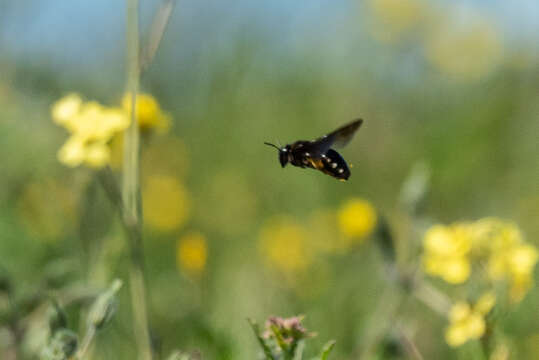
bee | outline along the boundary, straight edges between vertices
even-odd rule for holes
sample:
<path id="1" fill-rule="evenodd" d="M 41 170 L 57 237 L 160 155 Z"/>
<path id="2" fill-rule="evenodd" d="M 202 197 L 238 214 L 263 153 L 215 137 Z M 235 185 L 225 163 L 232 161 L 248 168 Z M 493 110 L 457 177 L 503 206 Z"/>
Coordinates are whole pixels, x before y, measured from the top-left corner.
<path id="1" fill-rule="evenodd" d="M 350 177 L 351 173 L 346 162 L 342 157 L 333 147 L 344 147 L 351 139 L 363 122 L 363 119 L 357 119 L 318 139 L 312 141 L 300 140 L 282 147 L 266 142 L 264 144 L 276 148 L 279 152 L 279 161 L 283 169 L 288 163 L 301 168 L 310 168 L 318 170 L 339 180 L 345 181 Z"/>

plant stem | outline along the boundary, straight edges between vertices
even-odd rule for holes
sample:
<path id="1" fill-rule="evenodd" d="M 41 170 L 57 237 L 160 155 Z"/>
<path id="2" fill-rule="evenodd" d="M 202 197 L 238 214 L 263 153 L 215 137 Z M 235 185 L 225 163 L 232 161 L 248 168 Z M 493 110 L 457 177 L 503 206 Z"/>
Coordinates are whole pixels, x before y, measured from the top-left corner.
<path id="1" fill-rule="evenodd" d="M 87 331 L 82 341 L 82 343 L 80 347 L 75 356 L 76 359 L 80 360 L 84 359 L 84 358 L 95 335 L 96 330 L 94 326 L 90 326 Z"/>
<path id="2" fill-rule="evenodd" d="M 384 291 L 377 306 L 369 320 L 369 325 L 362 341 L 358 357 L 360 359 L 368 359 L 372 358 L 376 348 L 383 339 L 385 334 L 398 317 L 398 311 L 404 299 L 405 295 L 394 283 L 389 282 Z"/>
<path id="3" fill-rule="evenodd" d="M 138 92 L 140 71 L 139 66 L 139 41 L 138 18 L 138 0 L 127 0 L 127 90 L 131 97 L 130 124 L 124 135 L 124 148 L 122 189 L 123 209 L 123 220 L 130 249 L 130 286 L 132 306 L 134 318 L 134 328 L 135 338 L 138 350 L 138 358 L 142 360 L 150 360 L 152 357 L 149 333 L 143 266 L 143 251 L 140 214 L 139 161 L 139 133 L 136 114 L 136 96 Z"/>

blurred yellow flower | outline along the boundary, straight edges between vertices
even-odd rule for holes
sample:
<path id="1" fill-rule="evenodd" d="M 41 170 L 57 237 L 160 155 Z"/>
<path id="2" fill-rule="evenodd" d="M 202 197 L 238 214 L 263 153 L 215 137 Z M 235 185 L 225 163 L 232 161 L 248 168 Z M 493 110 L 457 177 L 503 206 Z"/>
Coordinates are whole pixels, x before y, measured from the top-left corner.
<path id="1" fill-rule="evenodd" d="M 66 142 L 58 152 L 58 160 L 68 166 L 73 167 L 77 166 L 84 162 L 86 155 L 86 150 L 85 143 L 82 139 L 75 136 L 71 136 Z"/>
<path id="2" fill-rule="evenodd" d="M 136 111 L 138 123 L 141 130 L 143 131 L 153 129 L 164 131 L 169 129 L 171 120 L 170 115 L 164 112 L 157 101 L 151 94 L 139 93 L 136 100 Z M 126 93 L 123 98 L 122 103 L 122 107 L 127 114 L 130 114 L 132 97 L 130 93 Z"/>
<path id="3" fill-rule="evenodd" d="M 489 255 L 492 253 L 501 253 L 522 242 L 523 240 L 519 229 L 515 224 L 506 222 L 493 217 L 487 217 L 471 223 L 472 239 L 472 251 L 475 257 L 484 257 Z"/>
<path id="4" fill-rule="evenodd" d="M 531 287 L 533 283 L 533 270 L 538 261 L 539 253 L 536 247 L 530 244 L 524 242 L 521 232 L 515 224 L 494 218 L 488 218 L 477 221 L 482 227 L 489 230 L 484 232 L 483 241 L 488 249 L 487 258 L 487 267 L 488 273 L 493 280 L 499 280 L 506 279 L 511 282 L 510 297 L 513 302 L 519 302 Z"/>
<path id="5" fill-rule="evenodd" d="M 454 284 L 459 284 L 465 282 L 469 277 L 471 270 L 470 261 L 468 255 L 471 249 L 471 238 L 469 232 L 469 226 L 466 224 L 457 224 L 450 226 L 436 225 L 432 227 L 426 232 L 423 243 L 424 244 L 423 267 L 426 273 L 440 277 L 447 282 Z"/>
<path id="6" fill-rule="evenodd" d="M 108 143 L 114 135 L 126 129 L 129 124 L 129 120 L 121 109 L 105 107 L 94 101 L 84 103 L 78 94 L 70 94 L 56 102 L 51 109 L 53 120 L 64 127 L 71 133 L 70 137 L 59 151 L 58 160 L 68 166 L 73 167 L 84 164 L 94 168 L 98 168 L 110 163 L 110 151 Z"/>
<path id="7" fill-rule="evenodd" d="M 468 302 L 457 302 L 451 309 L 449 315 L 450 324 L 446 331 L 445 336 L 446 341 L 450 346 L 455 347 L 459 346 L 472 339 L 479 339 L 485 332 L 486 326 L 484 317 L 489 313 L 495 304 L 496 300 L 494 293 L 488 292 L 480 297 L 473 307 Z"/>
<path id="8" fill-rule="evenodd" d="M 492 292 L 487 292 L 481 296 L 476 302 L 473 309 L 483 315 L 486 315 L 492 310 L 496 303 L 496 295 Z"/>
<path id="9" fill-rule="evenodd" d="M 371 30 L 376 38 L 381 41 L 388 42 L 393 42 L 399 40 L 404 36 L 415 30 L 422 24 L 425 17 L 431 12 L 428 1 L 422 0 L 369 0 L 369 4 L 372 12 L 372 17 L 375 22 Z"/>
<path id="10" fill-rule="evenodd" d="M 338 223 L 340 230 L 345 236 L 356 239 L 360 241 L 372 233 L 377 223 L 377 216 L 376 211 L 372 205 L 367 201 L 360 198 L 352 198 L 345 203 L 338 211 L 337 216 Z"/>
<path id="11" fill-rule="evenodd" d="M 78 112 L 72 113 L 70 117 L 63 118 L 61 123 L 59 122 L 62 118 L 56 118 L 57 121 L 73 134 L 88 142 L 100 140 L 110 140 L 114 134 L 127 128 L 129 121 L 125 114 L 118 108 L 108 108 L 94 101 L 90 101 L 79 106 Z"/>
<path id="12" fill-rule="evenodd" d="M 307 232 L 304 228 L 291 218 L 282 216 L 278 216 L 267 221 L 262 228 L 259 239 L 259 247 L 262 254 L 266 259 L 269 265 L 286 274 L 294 273 L 294 272 L 306 270 L 313 260 L 313 253 L 310 246 Z"/>
<path id="13" fill-rule="evenodd" d="M 508 259 L 509 267 L 511 273 L 516 276 L 522 276 L 531 274 L 538 260 L 538 250 L 533 246 L 529 244 L 522 244 L 513 248 L 508 255 Z"/>
<path id="14" fill-rule="evenodd" d="M 511 281 L 510 297 L 511 301 L 516 302 L 520 301 L 531 287 L 533 284 L 533 270 L 538 261 L 539 253 L 536 247 L 529 244 L 521 244 L 512 249 L 507 255 L 508 275 Z"/>
<path id="15" fill-rule="evenodd" d="M 482 246 L 487 248 L 491 252 L 504 252 L 523 242 L 523 237 L 517 225 L 511 222 L 504 221 L 497 218 L 491 217 L 478 220 L 473 227 L 476 228 L 477 237 L 481 236 L 480 240 Z"/>
<path id="16" fill-rule="evenodd" d="M 179 269 L 193 275 L 198 275 L 204 270 L 207 260 L 207 242 L 205 236 L 198 232 L 192 232 L 185 235 L 180 238 L 177 243 L 176 259 L 177 265 Z"/>
<path id="17" fill-rule="evenodd" d="M 433 66 L 454 80 L 478 80 L 491 73 L 501 61 L 503 52 L 503 46 L 498 29 L 487 19 L 476 13 L 470 16 L 463 21 L 459 22 L 455 20 L 437 24 L 438 28 L 428 32 L 429 37 L 426 42 L 426 56 Z"/>
<path id="18" fill-rule="evenodd" d="M 179 180 L 175 177 L 164 175 L 154 175 L 146 178 L 142 193 L 143 201 L 143 210 L 145 222 L 152 227 L 164 231 L 170 231 L 179 228 L 187 221 L 190 211 L 190 203 L 187 191 Z"/>

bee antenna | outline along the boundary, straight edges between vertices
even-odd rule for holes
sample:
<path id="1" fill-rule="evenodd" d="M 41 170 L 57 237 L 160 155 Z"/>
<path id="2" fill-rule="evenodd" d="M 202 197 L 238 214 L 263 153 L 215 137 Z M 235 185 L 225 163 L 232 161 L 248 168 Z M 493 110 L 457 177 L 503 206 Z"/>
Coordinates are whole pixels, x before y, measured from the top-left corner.
<path id="1" fill-rule="evenodd" d="M 271 143 L 265 142 L 263 143 L 269 146 L 271 146 L 279 150 L 279 151 L 281 150 L 280 147 L 277 146 Z"/>

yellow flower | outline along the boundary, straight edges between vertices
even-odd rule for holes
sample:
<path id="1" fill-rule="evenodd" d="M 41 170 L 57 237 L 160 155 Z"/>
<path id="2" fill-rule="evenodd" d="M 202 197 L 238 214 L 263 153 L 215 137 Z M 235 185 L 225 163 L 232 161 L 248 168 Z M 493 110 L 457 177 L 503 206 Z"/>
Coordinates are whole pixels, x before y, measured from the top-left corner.
<path id="1" fill-rule="evenodd" d="M 455 80 L 475 80 L 480 79 L 492 72 L 501 61 L 503 52 L 503 47 L 498 29 L 486 19 L 482 18 L 477 14 L 475 19 L 468 19 L 465 23 L 461 24 L 456 21 L 451 21 L 444 23 L 437 29 L 428 33 L 429 37 L 426 44 L 426 51 L 427 59 L 440 71 Z"/>
<path id="2" fill-rule="evenodd" d="M 496 303 L 496 297 L 494 293 L 492 292 L 487 292 L 481 296 L 476 302 L 473 309 L 483 315 L 487 315 L 493 308 Z"/>
<path id="3" fill-rule="evenodd" d="M 519 302 L 533 285 L 533 272 L 534 268 L 537 263 L 539 254 L 537 249 L 533 246 L 529 244 L 523 244 L 514 248 L 507 256 L 508 265 L 511 282 L 510 297 L 513 302 Z"/>
<path id="4" fill-rule="evenodd" d="M 136 111 L 138 123 L 141 130 L 158 129 L 156 130 L 166 131 L 170 126 L 171 119 L 169 114 L 163 112 L 159 104 L 155 98 L 149 94 L 139 93 L 136 100 Z M 131 113 L 131 106 L 132 97 L 130 93 L 126 93 L 123 98 L 122 105 L 127 114 Z"/>
<path id="5" fill-rule="evenodd" d="M 533 271 L 539 257 L 539 253 L 536 247 L 530 244 L 525 243 L 518 227 L 512 223 L 493 218 L 479 220 L 478 223 L 482 228 L 480 245 L 489 251 L 483 251 L 487 260 L 487 268 L 489 276 L 494 280 L 501 280 L 506 279 L 511 282 L 510 297 L 512 301 L 517 302 L 521 300 L 533 284 Z"/>
<path id="6" fill-rule="evenodd" d="M 205 236 L 198 232 L 193 232 L 183 236 L 178 240 L 177 245 L 176 259 L 178 268 L 190 274 L 198 275 L 204 270 L 207 260 L 207 242 Z"/>
<path id="7" fill-rule="evenodd" d="M 122 131 L 128 127 L 129 121 L 125 114 L 120 109 L 114 108 L 107 108 L 94 101 L 83 104 L 79 109 L 79 112 L 74 114 L 61 124 L 68 129 L 71 133 L 75 134 L 86 141 L 110 140 L 115 133 Z"/>
<path id="8" fill-rule="evenodd" d="M 474 255 L 480 257 L 488 256 L 491 252 L 503 252 L 509 249 L 513 246 L 522 242 L 522 236 L 519 229 L 515 224 L 507 222 L 497 218 L 491 217 L 484 218 L 472 223 L 470 227 L 473 244 L 472 245 Z"/>
<path id="9" fill-rule="evenodd" d="M 73 117 L 79 113 L 82 103 L 81 97 L 77 94 L 73 93 L 66 96 L 55 103 L 52 107 L 51 111 L 54 122 L 58 124 L 63 125 L 70 121 Z"/>
<path id="10" fill-rule="evenodd" d="M 190 210 L 190 203 L 187 191 L 178 179 L 170 176 L 162 175 L 155 175 L 147 178 L 143 187 L 142 198 L 143 196 L 143 211 L 145 220 L 148 225 L 163 231 L 170 231 L 178 228 L 184 224 L 188 218 Z"/>
<path id="11" fill-rule="evenodd" d="M 468 255 L 471 248 L 471 238 L 468 224 L 461 223 L 450 226 L 436 225 L 430 228 L 426 233 L 424 239 L 424 244 L 423 267 L 426 273 L 440 277 L 449 283 L 458 284 L 465 282 L 469 277 L 471 270 L 470 261 Z"/>
<path id="12" fill-rule="evenodd" d="M 306 270 L 313 260 L 313 254 L 308 240 L 308 236 L 306 230 L 292 219 L 287 217 L 275 217 L 266 222 L 261 231 L 259 239 L 260 250 L 270 266 L 285 273 L 291 273 Z"/>
<path id="13" fill-rule="evenodd" d="M 375 210 L 369 202 L 360 198 L 352 198 L 340 208 L 337 215 L 339 227 L 341 231 L 345 236 L 361 240 L 368 236 L 375 228 L 377 221 L 377 215 Z"/>
<path id="14" fill-rule="evenodd" d="M 515 276 L 522 276 L 531 274 L 538 260 L 539 253 L 537 249 L 533 245 L 527 244 L 523 244 L 513 248 L 511 252 L 508 255 L 508 260 L 510 272 Z"/>
<path id="15" fill-rule="evenodd" d="M 110 162 L 110 148 L 104 143 L 100 142 L 96 142 L 91 144 L 86 147 L 86 158 L 85 160 L 88 166 L 95 168 L 98 168 Z"/>
<path id="16" fill-rule="evenodd" d="M 94 101 L 83 103 L 79 95 L 71 94 L 57 101 L 51 108 L 53 120 L 67 129 L 71 134 L 71 136 L 58 153 L 58 160 L 68 166 L 74 167 L 83 164 L 96 168 L 102 167 L 110 162 L 110 151 L 108 144 L 114 135 L 124 130 L 128 126 L 129 122 L 128 118 L 122 110 L 117 108 L 107 108 Z"/>
<path id="17" fill-rule="evenodd" d="M 455 256 L 463 256 L 467 254 L 471 247 L 470 239 L 463 224 L 460 224 L 449 227 L 441 225 L 436 225 L 430 228 L 425 235 L 424 244 L 425 250 L 428 252 L 437 254 L 441 256 L 446 256 L 450 257 Z"/>
<path id="18" fill-rule="evenodd" d="M 491 251 L 495 252 L 506 251 L 517 245 L 521 244 L 523 241 L 523 237 L 518 227 L 513 223 L 494 218 L 481 219 L 480 222 L 485 222 L 490 223 L 490 232 L 487 237 L 487 240 Z"/>
<path id="19" fill-rule="evenodd" d="M 472 339 L 479 339 L 485 332 L 486 326 L 484 318 L 491 310 L 495 304 L 496 299 L 493 293 L 489 292 L 480 297 L 472 309 L 469 303 L 465 302 L 457 302 L 451 309 L 449 315 L 450 324 L 446 331 L 445 336 L 446 341 L 450 346 L 455 347 L 459 346 Z"/>
<path id="20" fill-rule="evenodd" d="M 59 161 L 68 166 L 73 167 L 77 166 L 83 163 L 86 157 L 86 150 L 84 141 L 80 138 L 72 135 L 60 149 L 58 153 L 58 157 Z"/>

